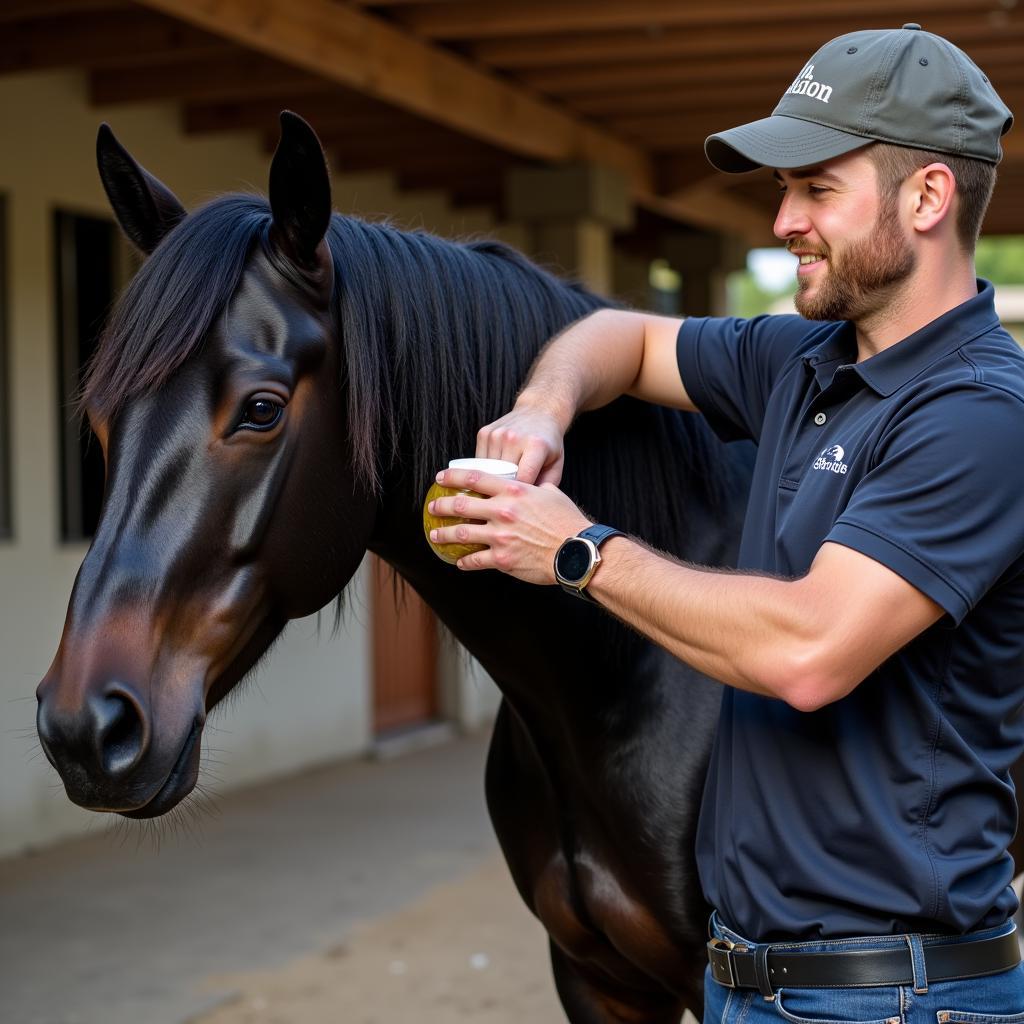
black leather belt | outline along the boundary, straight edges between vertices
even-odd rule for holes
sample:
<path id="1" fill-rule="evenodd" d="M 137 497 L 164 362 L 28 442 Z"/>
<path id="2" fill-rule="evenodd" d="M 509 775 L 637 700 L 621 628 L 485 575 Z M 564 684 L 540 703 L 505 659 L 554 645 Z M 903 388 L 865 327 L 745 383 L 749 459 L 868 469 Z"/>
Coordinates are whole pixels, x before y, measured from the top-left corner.
<path id="1" fill-rule="evenodd" d="M 909 944 L 881 950 L 817 952 L 776 951 L 769 943 L 751 947 L 716 938 L 707 943 L 708 955 L 714 980 L 725 987 L 759 989 L 765 996 L 782 988 L 863 987 L 909 985 L 915 981 Z M 1002 972 L 1016 967 L 1022 958 L 1015 929 L 998 937 L 931 944 L 923 947 L 927 980 L 933 982 L 983 976 Z"/>

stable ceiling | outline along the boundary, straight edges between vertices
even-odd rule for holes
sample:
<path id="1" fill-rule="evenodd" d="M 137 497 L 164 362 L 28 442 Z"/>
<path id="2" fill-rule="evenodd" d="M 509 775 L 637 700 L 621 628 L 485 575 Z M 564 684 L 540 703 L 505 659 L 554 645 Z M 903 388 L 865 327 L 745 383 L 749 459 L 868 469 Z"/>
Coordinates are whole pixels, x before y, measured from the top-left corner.
<path id="1" fill-rule="evenodd" d="M 657 217 L 728 230 L 754 242 L 766 240 L 776 195 L 765 174 L 727 176 L 714 173 L 701 155 L 706 134 L 765 115 L 819 43 L 843 32 L 915 21 L 960 45 L 982 66 L 1011 108 L 1024 112 L 1024 17 L 1015 0 L 927 0 L 894 7 L 890 0 L 717 0 L 713 5 L 671 0 L 367 0 L 5 0 L 0 6 L 0 72 L 68 65 L 85 69 L 92 98 L 98 105 L 161 99 L 179 102 L 185 128 L 189 132 L 257 130 L 274 139 L 276 111 L 288 106 L 310 119 L 341 169 L 390 169 L 409 185 L 437 185 L 468 201 L 498 201 L 503 169 L 513 163 L 591 160 L 617 167 L 626 175 L 638 204 Z M 1023 125 L 1005 138 L 1001 180 L 987 226 L 988 233 L 1024 233 L 1024 131 Z"/>

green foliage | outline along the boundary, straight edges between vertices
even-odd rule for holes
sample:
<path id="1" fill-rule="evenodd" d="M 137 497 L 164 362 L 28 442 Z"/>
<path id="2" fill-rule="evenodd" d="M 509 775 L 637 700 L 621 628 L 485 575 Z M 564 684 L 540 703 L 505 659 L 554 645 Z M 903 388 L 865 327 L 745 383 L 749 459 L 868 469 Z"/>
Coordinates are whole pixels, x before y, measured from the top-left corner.
<path id="1" fill-rule="evenodd" d="M 745 269 L 729 275 L 727 288 L 728 300 L 728 311 L 730 315 L 747 318 L 768 312 L 772 304 L 782 297 L 793 294 L 795 290 L 795 283 L 775 290 L 766 289 L 759 284 L 755 275 L 751 270 Z"/>
<path id="2" fill-rule="evenodd" d="M 1001 236 L 1003 237 L 981 238 L 976 249 L 975 262 L 977 275 L 998 285 L 1024 285 L 1024 236 Z"/>

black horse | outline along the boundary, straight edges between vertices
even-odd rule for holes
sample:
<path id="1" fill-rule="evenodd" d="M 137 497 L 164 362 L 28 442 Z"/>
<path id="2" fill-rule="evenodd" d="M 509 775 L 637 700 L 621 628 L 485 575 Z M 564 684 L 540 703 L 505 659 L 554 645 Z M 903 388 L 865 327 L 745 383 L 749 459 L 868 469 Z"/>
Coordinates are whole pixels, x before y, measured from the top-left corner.
<path id="1" fill-rule="evenodd" d="M 463 574 L 435 559 L 421 535 L 420 504 L 434 472 L 453 457 L 472 453 L 476 428 L 508 410 L 534 356 L 548 337 L 602 304 L 602 299 L 553 277 L 505 246 L 492 242 L 457 243 L 331 214 L 328 176 L 319 141 L 302 119 L 286 114 L 270 174 L 269 197 L 225 196 L 190 214 L 102 128 L 97 145 L 101 176 L 119 223 L 148 258 L 113 311 L 88 379 L 83 404 L 103 448 L 107 471 L 103 515 L 74 587 L 59 650 L 39 690 L 38 731 L 44 748 L 74 803 L 138 818 L 164 814 L 194 789 L 205 717 L 267 650 L 288 620 L 318 610 L 343 590 L 367 548 L 377 553 L 417 590 L 498 682 L 504 695 L 489 755 L 486 782 L 489 811 L 515 883 L 550 935 L 554 974 L 567 1017 L 574 1022 L 677 1022 L 687 1006 L 700 1016 L 706 912 L 694 868 L 694 831 L 719 702 L 719 687 L 601 612 L 552 588 L 533 588 L 497 574 Z M 568 437 L 564 489 L 590 513 L 690 562 L 725 565 L 734 558 L 751 467 L 749 450 L 721 445 L 699 418 L 625 399 L 580 419 Z"/>

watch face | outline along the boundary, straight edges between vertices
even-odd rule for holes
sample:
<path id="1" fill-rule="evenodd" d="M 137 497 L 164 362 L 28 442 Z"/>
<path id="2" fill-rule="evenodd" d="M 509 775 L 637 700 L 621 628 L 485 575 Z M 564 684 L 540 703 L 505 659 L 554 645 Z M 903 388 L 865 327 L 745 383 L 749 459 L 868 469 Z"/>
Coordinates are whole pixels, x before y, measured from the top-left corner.
<path id="1" fill-rule="evenodd" d="M 577 583 L 585 577 L 591 565 L 591 551 L 587 544 L 578 539 L 574 538 L 567 541 L 559 550 L 556 561 L 556 568 L 559 575 L 565 580 L 571 583 Z"/>

